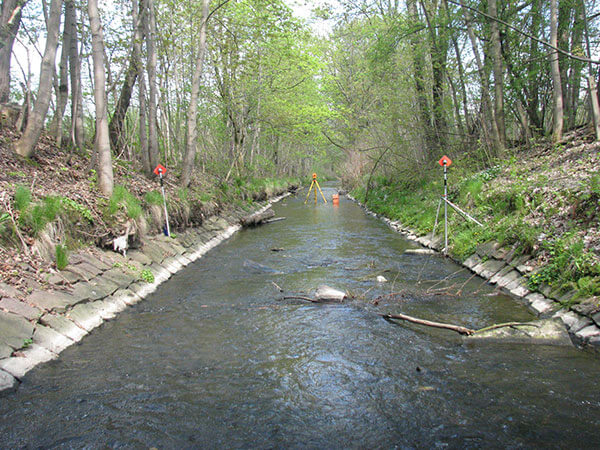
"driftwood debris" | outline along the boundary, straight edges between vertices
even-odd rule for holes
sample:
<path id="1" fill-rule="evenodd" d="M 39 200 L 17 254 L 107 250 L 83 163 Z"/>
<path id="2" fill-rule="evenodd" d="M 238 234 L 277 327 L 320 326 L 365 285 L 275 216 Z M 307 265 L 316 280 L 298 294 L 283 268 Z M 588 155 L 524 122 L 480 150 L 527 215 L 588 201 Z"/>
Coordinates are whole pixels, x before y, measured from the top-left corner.
<path id="1" fill-rule="evenodd" d="M 417 318 L 403 314 L 382 314 L 380 315 L 386 319 L 395 319 L 402 320 L 417 324 L 431 327 L 451 330 L 466 336 L 471 336 L 503 328 L 529 327 L 540 328 L 540 324 L 536 323 L 511 322 L 491 325 L 477 330 L 470 329 L 462 326 L 431 321 Z"/>
<path id="2" fill-rule="evenodd" d="M 275 216 L 275 212 L 271 208 L 259 213 L 255 213 L 248 216 L 244 217 L 240 220 L 240 224 L 244 227 L 248 227 L 255 226 L 265 223 L 267 220 L 271 219 Z"/>
<path id="3" fill-rule="evenodd" d="M 403 314 L 382 314 L 382 317 L 389 319 L 395 319 L 407 321 L 413 323 L 436 328 L 447 329 L 454 331 L 462 335 L 471 335 L 476 331 L 471 329 L 464 327 L 456 325 L 435 322 L 417 318 Z"/>
<path id="4" fill-rule="evenodd" d="M 283 297 L 284 300 L 293 299 L 297 299 L 307 301 L 313 303 L 328 303 L 337 302 L 341 303 L 347 297 L 346 293 L 324 285 L 318 287 L 314 294 L 314 298 L 309 297 L 305 296 L 287 296 Z"/>

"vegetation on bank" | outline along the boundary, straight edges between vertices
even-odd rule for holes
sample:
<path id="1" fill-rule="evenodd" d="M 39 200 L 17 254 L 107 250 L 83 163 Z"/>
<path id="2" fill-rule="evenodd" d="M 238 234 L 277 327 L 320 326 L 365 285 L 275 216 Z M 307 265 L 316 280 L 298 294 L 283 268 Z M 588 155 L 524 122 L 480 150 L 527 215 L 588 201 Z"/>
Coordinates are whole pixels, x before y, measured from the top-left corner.
<path id="1" fill-rule="evenodd" d="M 483 228 L 464 219 L 449 207 L 449 255 L 462 261 L 475 252 L 478 245 L 492 240 L 513 249 L 517 255 L 529 254 L 539 263 L 529 277 L 529 288 L 535 291 L 548 287 L 561 293 L 572 292 L 569 302 L 600 295 L 600 232 L 598 225 L 600 210 L 600 179 L 598 145 L 580 141 L 572 142 L 570 148 L 549 146 L 539 148 L 525 160 L 519 152 L 485 170 L 473 170 L 474 164 L 464 155 L 455 159 L 448 171 L 449 200 L 485 224 Z M 443 190 L 443 171 L 438 167 L 420 178 L 405 178 L 378 176 L 373 177 L 367 194 L 367 176 L 351 193 L 358 199 L 365 202 L 369 209 L 395 220 L 421 234 L 428 234 L 433 231 L 437 210 Z M 440 210 L 436 235 L 443 234 L 443 204 Z"/>
<path id="2" fill-rule="evenodd" d="M 29 160 L 15 156 L 8 147 L 0 145 L 0 169 L 4 175 L 0 179 L 0 275 L 3 281 L 27 288 L 28 282 L 22 281 L 30 278 L 41 284 L 49 272 L 63 269 L 68 265 L 71 252 L 95 245 L 112 247 L 113 238 L 127 233 L 135 240 L 145 233 L 161 233 L 164 225 L 163 198 L 158 181 L 148 179 L 127 161 L 115 160 L 115 185 L 111 196 L 104 196 L 98 193 L 96 173 L 88 170 L 85 157 L 63 151 L 51 144 L 40 148 L 35 159 Z M 234 176 L 227 182 L 216 176 L 206 173 L 201 183 L 195 183 L 185 188 L 174 183 L 169 174 L 164 182 L 171 229 L 175 231 L 191 226 L 200 225 L 208 216 L 222 212 L 233 206 L 250 210 L 253 205 L 301 183 L 299 178 L 287 176 L 265 178 Z"/>

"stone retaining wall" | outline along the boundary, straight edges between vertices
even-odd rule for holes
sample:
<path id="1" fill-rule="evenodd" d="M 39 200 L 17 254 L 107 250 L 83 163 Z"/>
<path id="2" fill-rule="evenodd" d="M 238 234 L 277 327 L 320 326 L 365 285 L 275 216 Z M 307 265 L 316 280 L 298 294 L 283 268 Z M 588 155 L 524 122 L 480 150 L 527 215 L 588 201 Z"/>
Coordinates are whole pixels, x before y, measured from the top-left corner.
<path id="1" fill-rule="evenodd" d="M 8 285 L 0 282 L 0 391 L 15 388 L 26 373 L 37 365 L 56 358 L 61 351 L 78 342 L 94 329 L 126 308 L 139 302 L 175 273 L 200 257 L 240 229 L 239 220 L 250 213 L 236 208 L 223 217 L 212 217 L 206 220 L 201 227 L 186 230 L 173 237 L 160 235 L 145 238 L 141 249 L 128 251 L 126 257 L 118 253 L 92 248 L 70 256 L 68 267 L 48 278 L 48 286 L 23 293 Z M 148 278 L 149 272 L 155 277 L 153 282 L 143 281 L 144 275 Z M 272 205 L 263 203 L 259 211 L 265 210 Z M 289 194 L 285 194 L 272 200 L 277 201 Z"/>
<path id="2" fill-rule="evenodd" d="M 474 254 L 467 258 L 464 262 L 456 261 L 496 286 L 503 291 L 509 293 L 527 305 L 529 309 L 539 317 L 544 318 L 556 317 L 562 320 L 574 342 L 583 346 L 590 346 L 600 352 L 600 300 L 597 298 L 587 299 L 566 309 L 560 303 L 573 297 L 573 293 L 562 294 L 558 292 L 554 292 L 547 286 L 542 286 L 539 292 L 531 292 L 528 287 L 527 276 L 536 269 L 537 262 L 528 255 L 516 255 L 513 249 L 505 248 L 494 242 L 489 242 L 479 246 Z M 443 236 L 428 237 L 420 236 L 400 223 L 374 213 L 348 194 L 348 197 L 366 210 L 368 214 L 380 218 L 392 228 L 409 239 L 438 252 L 443 250 Z"/>

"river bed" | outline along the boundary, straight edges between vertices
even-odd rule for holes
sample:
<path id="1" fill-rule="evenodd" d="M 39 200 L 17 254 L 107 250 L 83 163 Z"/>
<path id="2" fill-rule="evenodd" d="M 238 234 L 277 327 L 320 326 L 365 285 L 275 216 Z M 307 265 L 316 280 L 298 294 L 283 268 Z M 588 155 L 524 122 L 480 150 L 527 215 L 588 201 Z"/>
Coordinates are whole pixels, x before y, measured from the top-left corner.
<path id="1" fill-rule="evenodd" d="M 79 344 L 66 349 L 58 359 L 30 371 L 16 392 L 0 395 L 0 447 L 97 448 L 147 447 L 164 448 L 232 448 L 559 447 L 595 447 L 600 437 L 600 362 L 595 354 L 575 348 L 491 343 L 468 343 L 451 331 L 387 322 L 377 313 L 395 312 L 477 328 L 500 322 L 533 320 L 533 316 L 520 304 L 461 267 L 437 255 L 416 255 L 404 251 L 417 247 L 351 202 L 341 198 L 340 205 L 303 203 L 305 192 L 274 205 L 275 213 L 287 220 L 240 232 L 174 276 L 147 299 L 96 330 Z M 285 295 L 309 296 L 322 283 L 351 293 L 356 297 L 342 305 L 309 304 L 298 300 L 283 300 L 275 285 L 285 289 Z M 328 199 L 335 189 L 324 187 L 323 192 Z M 376 283 L 378 274 L 389 280 L 385 283 Z"/>

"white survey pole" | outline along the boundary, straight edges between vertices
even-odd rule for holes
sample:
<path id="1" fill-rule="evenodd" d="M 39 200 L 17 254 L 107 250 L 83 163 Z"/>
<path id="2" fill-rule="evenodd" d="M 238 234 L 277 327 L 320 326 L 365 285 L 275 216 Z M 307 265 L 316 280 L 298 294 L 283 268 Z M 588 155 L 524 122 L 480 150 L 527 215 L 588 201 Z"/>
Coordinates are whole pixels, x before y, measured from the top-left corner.
<path id="1" fill-rule="evenodd" d="M 164 184 L 162 175 L 161 171 L 160 176 L 161 188 L 163 197 L 163 201 L 165 217 L 166 222 L 167 236 L 171 237 L 170 236 L 170 231 L 169 220 L 166 201 L 166 196 L 164 188 Z"/>
<path id="2" fill-rule="evenodd" d="M 447 256 L 448 250 L 448 220 L 447 214 L 448 210 L 447 195 L 447 167 L 452 164 L 452 160 L 448 157 L 445 154 L 437 163 L 444 168 L 444 197 L 443 195 L 444 202 L 444 223 L 445 221 L 444 230 L 444 255 Z"/>
<path id="3" fill-rule="evenodd" d="M 448 247 L 448 237 L 447 214 L 447 163 L 445 160 L 443 165 L 444 171 L 444 210 L 445 226 L 444 235 L 445 233 L 445 238 L 444 255 L 447 255 Z"/>
<path id="4" fill-rule="evenodd" d="M 164 184 L 163 175 L 166 174 L 166 168 L 160 164 L 154 169 L 154 173 L 159 176 L 163 200 L 164 211 L 166 224 L 166 235 L 170 237 L 170 230 L 168 213 L 166 201 L 166 196 L 164 188 Z"/>

